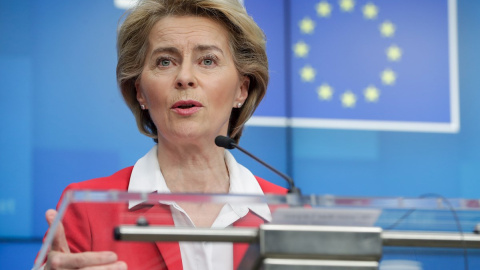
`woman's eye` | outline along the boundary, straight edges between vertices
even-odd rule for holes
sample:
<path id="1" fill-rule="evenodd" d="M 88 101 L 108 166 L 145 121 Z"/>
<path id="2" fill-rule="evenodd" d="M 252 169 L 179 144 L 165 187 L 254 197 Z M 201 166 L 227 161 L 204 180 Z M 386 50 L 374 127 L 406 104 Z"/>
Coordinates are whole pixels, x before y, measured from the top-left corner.
<path id="1" fill-rule="evenodd" d="M 170 65 L 171 64 L 171 60 L 167 59 L 163 59 L 159 60 L 159 65 L 165 67 Z"/>
<path id="2" fill-rule="evenodd" d="M 218 60 L 217 56 L 216 56 L 212 54 L 208 54 L 201 57 L 201 65 L 208 66 L 214 66 L 216 65 Z"/>
<path id="3" fill-rule="evenodd" d="M 214 64 L 214 61 L 211 59 L 204 59 L 203 62 L 204 65 L 209 66 Z"/>

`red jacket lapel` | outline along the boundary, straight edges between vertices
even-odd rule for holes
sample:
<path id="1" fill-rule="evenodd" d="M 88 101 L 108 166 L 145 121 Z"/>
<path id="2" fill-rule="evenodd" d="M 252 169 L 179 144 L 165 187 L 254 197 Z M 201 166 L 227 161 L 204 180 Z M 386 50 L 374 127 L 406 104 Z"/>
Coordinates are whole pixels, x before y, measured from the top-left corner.
<path id="1" fill-rule="evenodd" d="M 265 223 L 265 220 L 250 211 L 249 211 L 246 216 L 242 218 L 233 224 L 234 227 L 243 227 L 258 228 L 261 224 Z M 246 243 L 234 243 L 233 246 L 233 261 L 234 269 L 237 269 L 245 254 L 250 244 Z"/>
<path id="2" fill-rule="evenodd" d="M 180 248 L 178 242 L 155 242 L 156 245 L 160 253 L 163 258 L 165 264 L 165 268 L 172 270 L 183 269 Z M 160 218 L 155 223 L 167 226 L 174 226 L 174 221 L 170 209 L 169 205 L 157 204 L 149 210 L 149 215 Z"/>

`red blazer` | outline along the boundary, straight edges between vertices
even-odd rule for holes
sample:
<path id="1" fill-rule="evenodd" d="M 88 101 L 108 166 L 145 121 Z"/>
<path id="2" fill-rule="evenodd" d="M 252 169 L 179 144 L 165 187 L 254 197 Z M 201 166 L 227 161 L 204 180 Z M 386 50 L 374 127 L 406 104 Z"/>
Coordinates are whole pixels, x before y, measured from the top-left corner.
<path id="1" fill-rule="evenodd" d="M 183 269 L 179 246 L 178 242 L 130 242 L 113 240 L 113 234 L 114 226 L 121 224 L 135 224 L 138 217 L 144 215 L 161 217 L 159 221 L 149 220 L 150 224 L 174 225 L 169 206 L 159 204 L 153 205 L 142 204 L 129 210 L 127 204 L 119 204 L 99 203 L 95 204 L 73 203 L 68 208 L 63 219 L 66 236 L 71 252 L 96 251 L 110 250 L 116 252 L 120 260 L 125 261 L 130 269 Z M 101 190 L 112 190 L 127 191 L 130 177 L 133 167 L 127 167 L 108 177 L 99 178 L 83 182 L 71 184 L 64 191 L 76 189 Z M 257 227 L 265 221 L 251 211 L 245 217 L 232 224 L 237 227 Z M 264 193 L 286 194 L 287 190 L 257 177 L 256 178 Z M 236 269 L 241 261 L 248 247 L 248 244 L 234 243 L 234 268 Z"/>

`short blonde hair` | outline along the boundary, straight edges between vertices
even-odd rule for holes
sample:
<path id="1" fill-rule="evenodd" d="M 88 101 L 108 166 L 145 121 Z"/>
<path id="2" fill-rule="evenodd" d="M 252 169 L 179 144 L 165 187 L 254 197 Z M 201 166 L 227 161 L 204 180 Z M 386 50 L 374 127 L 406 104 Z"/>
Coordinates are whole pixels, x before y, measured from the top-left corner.
<path id="1" fill-rule="evenodd" d="M 142 72 L 148 48 L 148 36 L 155 23 L 168 16 L 190 16 L 205 17 L 215 21 L 227 28 L 229 43 L 235 65 L 240 75 L 250 77 L 250 82 L 247 99 L 241 108 L 233 108 L 229 120 L 228 135 L 238 143 L 243 131 L 244 125 L 251 116 L 265 95 L 269 79 L 268 72 L 268 63 L 265 44 L 265 36 L 263 32 L 254 21 L 246 12 L 245 8 L 236 0 L 143 0 L 128 13 L 118 32 L 117 44 L 118 60 L 116 73 L 118 85 L 127 104 L 135 116 L 138 128 L 144 134 L 158 140 L 157 129 L 150 116 L 148 110 L 142 110 L 136 96 L 135 82 Z"/>

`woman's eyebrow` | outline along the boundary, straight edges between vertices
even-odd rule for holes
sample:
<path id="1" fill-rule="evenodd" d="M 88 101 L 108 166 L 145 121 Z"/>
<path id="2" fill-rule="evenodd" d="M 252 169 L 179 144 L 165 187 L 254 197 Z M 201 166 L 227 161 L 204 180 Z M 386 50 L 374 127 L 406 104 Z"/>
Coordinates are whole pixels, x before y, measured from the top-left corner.
<path id="1" fill-rule="evenodd" d="M 159 47 L 155 49 L 154 49 L 152 53 L 152 55 L 156 55 L 162 53 L 167 53 L 179 55 L 180 53 L 180 52 L 177 48 L 173 47 Z"/>
<path id="2" fill-rule="evenodd" d="M 153 50 L 151 55 L 154 56 L 158 54 L 165 53 L 167 53 L 175 55 L 181 55 L 180 50 L 179 50 L 175 47 L 158 47 Z M 213 45 L 198 45 L 194 47 L 194 51 L 196 52 L 215 51 L 219 52 L 220 54 L 224 55 L 224 51 L 217 46 Z"/>
<path id="3" fill-rule="evenodd" d="M 195 45 L 194 51 L 200 52 L 209 51 L 216 51 L 224 55 L 224 54 L 223 50 L 218 47 L 214 45 L 197 45 L 196 47 Z"/>

